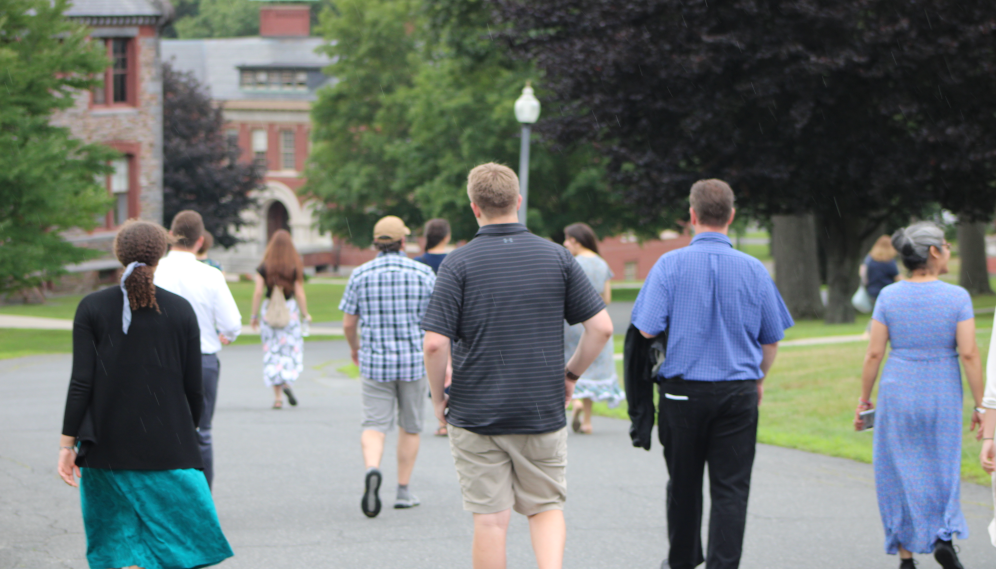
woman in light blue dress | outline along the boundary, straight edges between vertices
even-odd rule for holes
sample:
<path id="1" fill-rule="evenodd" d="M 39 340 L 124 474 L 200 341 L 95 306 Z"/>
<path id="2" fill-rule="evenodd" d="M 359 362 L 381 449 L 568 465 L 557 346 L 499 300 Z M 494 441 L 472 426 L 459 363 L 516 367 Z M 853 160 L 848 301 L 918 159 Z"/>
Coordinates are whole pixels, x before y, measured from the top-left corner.
<path id="1" fill-rule="evenodd" d="M 855 429 L 864 426 L 860 413 L 872 409 L 871 392 L 888 343 L 892 344 L 879 389 L 874 426 L 873 458 L 878 502 L 884 528 L 886 553 L 901 555 L 900 569 L 914 568 L 913 553 L 932 554 L 944 569 L 962 569 L 951 541 L 956 534 L 962 539 L 968 537 L 968 528 L 960 507 L 960 480 L 963 401 L 961 375 L 958 360 L 960 355 L 975 403 L 971 428 L 980 423 L 983 388 L 980 356 L 975 337 L 975 325 L 971 298 L 963 288 L 940 281 L 938 275 L 946 273 L 951 250 L 940 228 L 925 221 L 897 231 L 891 240 L 910 273 L 908 279 L 882 289 L 874 309 L 870 341 L 863 369 L 861 394 L 855 418 Z"/>
<path id="2" fill-rule="evenodd" d="M 591 418 L 593 401 L 605 401 L 611 408 L 616 406 L 626 397 L 619 385 L 614 358 L 614 343 L 611 341 L 606 344 L 601 353 L 576 383 L 574 394 L 574 406 L 572 427 L 575 432 L 587 434 L 592 433 Z M 611 293 L 610 280 L 613 275 L 607 264 L 598 254 L 597 238 L 594 232 L 586 223 L 576 223 L 565 228 L 565 246 L 572 254 L 596 290 L 600 291 L 606 306 L 611 302 Z M 576 351 L 583 331 L 583 325 L 568 326 L 565 321 L 565 364 Z"/>

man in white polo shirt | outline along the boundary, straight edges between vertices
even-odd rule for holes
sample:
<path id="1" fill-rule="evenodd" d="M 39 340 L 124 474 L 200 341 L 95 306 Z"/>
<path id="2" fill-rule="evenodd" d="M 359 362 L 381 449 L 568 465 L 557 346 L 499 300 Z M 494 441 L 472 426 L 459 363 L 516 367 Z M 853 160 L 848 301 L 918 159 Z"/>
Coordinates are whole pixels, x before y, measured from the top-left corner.
<path id="1" fill-rule="evenodd" d="M 223 345 L 235 340 L 241 330 L 241 316 L 223 275 L 219 270 L 197 260 L 195 255 L 203 243 L 205 230 L 201 214 L 191 210 L 186 210 L 177 214 L 172 221 L 170 232 L 176 241 L 167 256 L 160 261 L 155 273 L 153 284 L 181 296 L 191 304 L 198 319 L 201 341 L 204 408 L 198 426 L 199 445 L 204 465 L 204 472 L 210 487 L 213 481 L 212 419 L 215 407 L 220 369 L 220 363 L 216 355 Z"/>

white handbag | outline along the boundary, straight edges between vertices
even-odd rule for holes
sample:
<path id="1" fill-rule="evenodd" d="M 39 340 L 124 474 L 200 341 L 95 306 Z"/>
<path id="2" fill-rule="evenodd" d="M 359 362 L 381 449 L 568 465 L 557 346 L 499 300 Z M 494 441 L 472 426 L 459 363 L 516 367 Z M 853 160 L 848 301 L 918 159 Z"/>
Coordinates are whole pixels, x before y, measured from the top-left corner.
<path id="1" fill-rule="evenodd" d="M 862 284 L 852 297 L 851 302 L 855 309 L 862 313 L 866 314 L 871 312 L 873 308 L 873 303 L 871 298 L 866 289 Z"/>

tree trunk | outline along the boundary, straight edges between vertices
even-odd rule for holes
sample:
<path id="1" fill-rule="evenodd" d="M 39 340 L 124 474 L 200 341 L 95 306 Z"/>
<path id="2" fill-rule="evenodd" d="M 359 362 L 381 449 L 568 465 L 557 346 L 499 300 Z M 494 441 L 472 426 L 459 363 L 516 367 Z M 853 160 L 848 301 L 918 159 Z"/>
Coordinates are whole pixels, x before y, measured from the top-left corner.
<path id="1" fill-rule="evenodd" d="M 823 318 L 824 308 L 820 295 L 820 278 L 815 228 L 815 218 L 813 214 L 802 214 L 798 215 L 772 215 L 771 250 L 775 263 L 775 276 L 776 284 L 786 305 L 795 320 Z"/>
<path id="2" fill-rule="evenodd" d="M 989 282 L 987 260 L 985 248 L 985 236 L 986 222 L 979 222 L 959 221 L 957 228 L 958 242 L 958 251 L 960 258 L 960 267 L 959 284 L 966 289 L 973 295 L 984 294 L 993 294 Z"/>
<path id="3" fill-rule="evenodd" d="M 828 291 L 828 300 L 825 313 L 825 322 L 829 324 L 852 323 L 855 318 L 855 311 L 851 303 L 851 298 L 860 285 L 859 268 L 862 259 L 878 236 L 878 232 L 869 231 L 868 220 L 854 216 L 844 217 L 831 213 L 822 219 L 823 229 L 828 235 L 826 241 L 826 267 Z"/>

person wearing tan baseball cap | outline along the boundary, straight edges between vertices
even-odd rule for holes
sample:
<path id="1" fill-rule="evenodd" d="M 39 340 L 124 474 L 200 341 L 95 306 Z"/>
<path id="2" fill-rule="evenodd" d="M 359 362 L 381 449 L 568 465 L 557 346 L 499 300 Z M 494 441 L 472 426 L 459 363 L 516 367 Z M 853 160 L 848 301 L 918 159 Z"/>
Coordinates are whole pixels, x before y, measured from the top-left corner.
<path id="1" fill-rule="evenodd" d="M 378 243 L 388 243 L 399 242 L 407 236 L 411 234 L 410 230 L 399 217 L 391 215 L 382 218 L 375 224 L 373 233 L 374 241 Z"/>
<path id="2" fill-rule="evenodd" d="M 394 509 L 406 509 L 420 505 L 419 499 L 408 490 L 417 455 L 428 387 L 423 360 L 421 322 L 434 287 L 435 275 L 429 266 L 408 258 L 404 251 L 405 239 L 411 232 L 401 219 L 395 216 L 385 216 L 374 225 L 373 240 L 378 253 L 376 258 L 356 268 L 351 275 L 338 308 L 344 313 L 343 322 L 344 334 L 350 346 L 352 361 L 359 366 L 362 379 L 363 415 L 361 445 L 366 470 L 361 508 L 366 517 L 376 517 L 381 509 L 379 491 L 382 480 L 380 468 L 386 434 L 397 424 L 399 431 L 397 460 L 398 486 Z"/>

